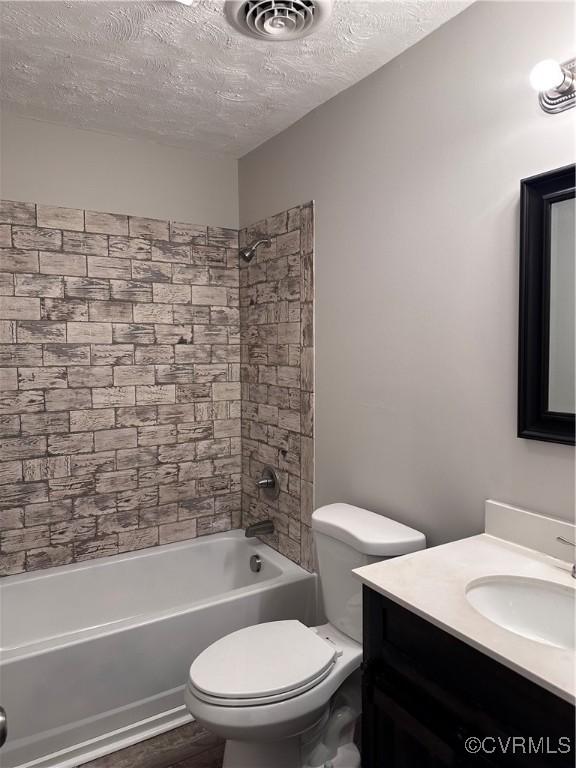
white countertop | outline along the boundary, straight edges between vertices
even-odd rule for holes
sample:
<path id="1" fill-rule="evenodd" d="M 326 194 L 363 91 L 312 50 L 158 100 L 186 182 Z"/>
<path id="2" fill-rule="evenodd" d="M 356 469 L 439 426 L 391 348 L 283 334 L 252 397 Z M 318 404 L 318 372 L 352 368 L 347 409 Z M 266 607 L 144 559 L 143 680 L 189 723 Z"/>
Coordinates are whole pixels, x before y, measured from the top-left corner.
<path id="1" fill-rule="evenodd" d="M 487 534 L 475 536 L 359 568 L 353 571 L 366 585 L 531 680 L 570 702 L 576 701 L 576 662 L 574 651 L 543 644 L 516 634 L 490 621 L 475 610 L 466 598 L 466 587 L 472 580 L 493 576 L 518 576 L 544 580 L 576 589 L 576 582 L 571 576 L 567 564 L 535 551 Z"/>

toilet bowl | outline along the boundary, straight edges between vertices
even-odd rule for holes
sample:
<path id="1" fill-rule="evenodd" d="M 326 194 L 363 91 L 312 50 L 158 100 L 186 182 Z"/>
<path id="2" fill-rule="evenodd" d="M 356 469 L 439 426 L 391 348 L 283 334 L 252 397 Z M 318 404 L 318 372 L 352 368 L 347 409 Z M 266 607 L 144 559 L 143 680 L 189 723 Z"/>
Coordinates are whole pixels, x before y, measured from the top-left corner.
<path id="1" fill-rule="evenodd" d="M 426 541 L 421 533 L 371 512 L 344 504 L 334 504 L 316 511 L 311 520 L 318 553 L 320 582 L 327 623 L 314 627 L 306 627 L 298 621 L 289 620 L 265 623 L 241 629 L 218 640 L 199 655 L 190 667 L 185 693 L 186 705 L 193 716 L 208 729 L 226 739 L 224 768 L 315 768 L 329 764 L 335 768 L 360 768 L 360 755 L 353 741 L 354 725 L 360 713 L 361 615 L 361 587 L 350 570 L 374 561 L 423 548 Z"/>

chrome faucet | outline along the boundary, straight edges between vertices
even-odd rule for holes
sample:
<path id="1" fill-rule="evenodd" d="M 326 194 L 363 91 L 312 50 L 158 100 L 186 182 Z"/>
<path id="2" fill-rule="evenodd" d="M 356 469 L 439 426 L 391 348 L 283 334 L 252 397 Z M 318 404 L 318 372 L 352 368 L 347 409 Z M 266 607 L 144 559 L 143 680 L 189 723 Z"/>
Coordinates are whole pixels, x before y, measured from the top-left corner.
<path id="1" fill-rule="evenodd" d="M 246 527 L 245 532 L 245 537 L 251 538 L 263 535 L 273 534 L 275 530 L 274 524 L 272 520 L 265 520 L 257 522 L 252 525 Z"/>
<path id="2" fill-rule="evenodd" d="M 556 540 L 560 542 L 571 546 L 576 549 L 576 543 L 565 538 L 561 536 L 556 536 Z M 576 561 L 574 564 L 573 562 L 571 573 L 572 577 L 576 579 Z"/>

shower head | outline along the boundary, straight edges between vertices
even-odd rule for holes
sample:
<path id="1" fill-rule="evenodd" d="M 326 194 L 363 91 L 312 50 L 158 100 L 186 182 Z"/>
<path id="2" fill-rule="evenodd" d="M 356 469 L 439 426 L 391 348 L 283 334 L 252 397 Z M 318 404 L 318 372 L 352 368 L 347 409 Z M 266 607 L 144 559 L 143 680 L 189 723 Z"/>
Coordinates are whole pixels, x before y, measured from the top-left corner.
<path id="1" fill-rule="evenodd" d="M 267 246 L 271 246 L 271 239 L 267 237 L 256 240 L 248 246 L 240 249 L 239 254 L 242 259 L 247 262 L 250 262 L 254 256 L 257 248 L 261 245 L 265 244 Z"/>

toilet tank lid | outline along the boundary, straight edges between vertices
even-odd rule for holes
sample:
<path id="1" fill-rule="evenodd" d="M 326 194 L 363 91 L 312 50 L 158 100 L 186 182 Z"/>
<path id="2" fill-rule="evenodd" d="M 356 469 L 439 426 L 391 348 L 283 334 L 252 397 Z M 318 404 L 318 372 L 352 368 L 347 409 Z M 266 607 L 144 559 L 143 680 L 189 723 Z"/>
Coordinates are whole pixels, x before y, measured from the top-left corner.
<path id="1" fill-rule="evenodd" d="M 344 503 L 335 503 L 318 508 L 312 515 L 312 529 L 332 537 L 354 548 L 359 552 L 367 555 L 387 557 L 402 555 L 425 548 L 426 542 L 424 534 L 414 529 L 368 510 Z"/>

